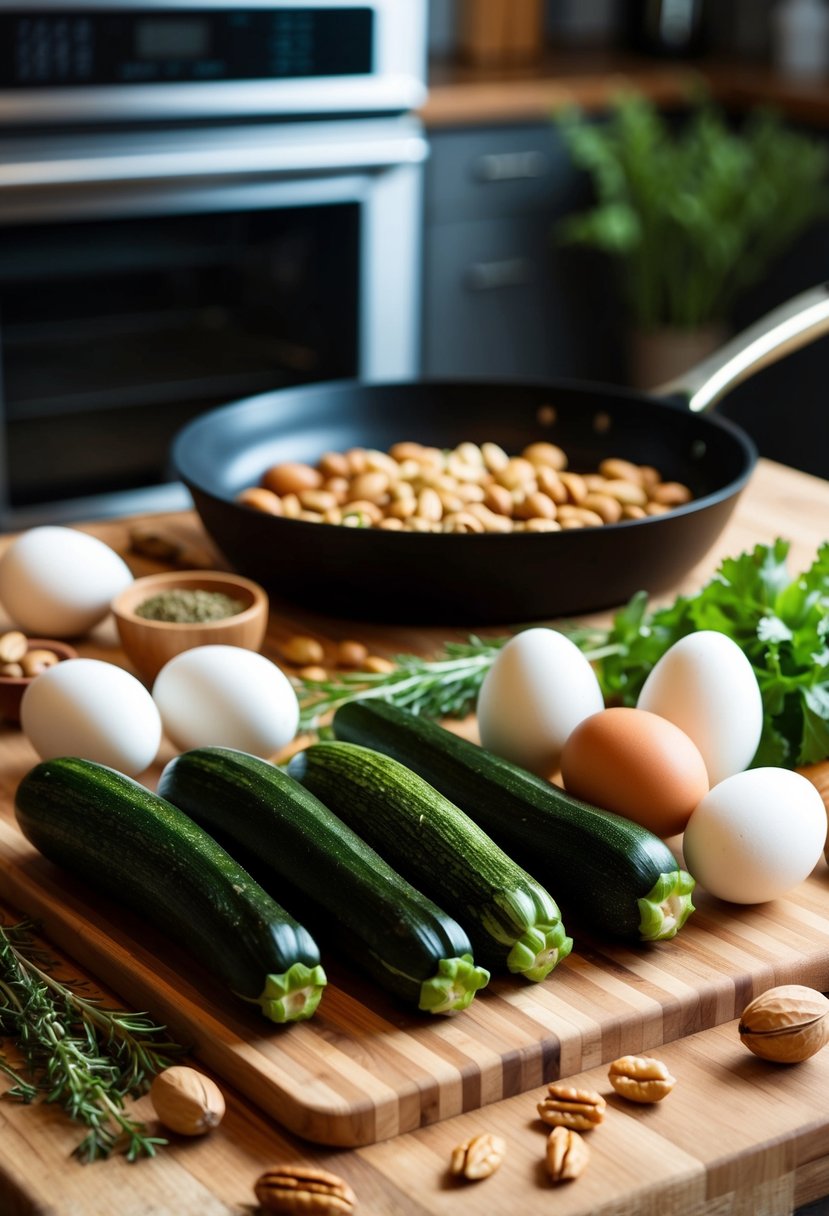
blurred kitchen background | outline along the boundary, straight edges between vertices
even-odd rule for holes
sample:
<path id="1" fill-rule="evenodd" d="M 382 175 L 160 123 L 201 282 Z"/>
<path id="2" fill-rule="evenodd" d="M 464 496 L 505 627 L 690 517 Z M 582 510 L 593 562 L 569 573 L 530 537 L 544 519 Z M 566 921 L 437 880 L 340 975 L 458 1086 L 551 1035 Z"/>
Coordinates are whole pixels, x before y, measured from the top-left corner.
<path id="1" fill-rule="evenodd" d="M 639 362 L 627 258 L 637 218 L 627 205 L 599 217 L 616 256 L 592 240 L 564 240 L 566 220 L 595 209 L 597 177 L 574 160 L 574 147 L 554 113 L 580 106 L 591 129 L 604 130 L 623 90 L 641 97 L 640 134 L 662 119 L 677 134 L 688 127 L 702 89 L 737 138 L 769 106 L 782 122 L 763 131 L 756 161 L 708 126 L 708 167 L 723 168 L 712 222 L 685 187 L 679 203 L 703 230 L 703 253 L 690 253 L 695 272 L 713 249 L 739 238 L 742 212 L 767 217 L 770 257 L 753 279 L 742 275 L 762 238 L 716 272 L 734 289 L 691 316 L 688 262 L 669 283 L 692 343 L 722 339 L 799 291 L 829 278 L 829 0 L 663 0 L 248 0 L 82 0 L 0 0 L 0 527 L 187 505 L 166 461 L 170 438 L 185 421 L 204 409 L 283 385 L 354 377 L 377 381 L 417 378 L 580 379 L 653 387 L 661 382 L 661 365 Z M 764 455 L 829 477 L 829 339 L 823 339 L 748 381 L 719 408 L 753 434 Z M 672 197 L 675 172 L 642 162 L 654 205 Z M 738 197 L 727 195 L 728 158 L 745 164 Z M 781 198 L 781 179 L 798 182 L 793 199 Z"/>

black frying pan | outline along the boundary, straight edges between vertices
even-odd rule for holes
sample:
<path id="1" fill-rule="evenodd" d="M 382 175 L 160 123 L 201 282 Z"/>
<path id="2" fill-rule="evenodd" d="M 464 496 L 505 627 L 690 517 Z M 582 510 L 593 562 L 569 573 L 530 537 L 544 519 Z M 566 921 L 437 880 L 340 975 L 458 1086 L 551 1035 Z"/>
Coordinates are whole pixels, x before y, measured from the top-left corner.
<path id="1" fill-rule="evenodd" d="M 548 619 L 619 605 L 640 588 L 652 593 L 668 588 L 704 556 L 724 526 L 753 470 L 757 455 L 753 442 L 734 423 L 702 412 L 753 371 L 829 328 L 829 287 L 824 284 L 783 306 L 683 379 L 681 400 L 598 385 L 497 382 L 387 384 L 329 383 L 266 393 L 207 412 L 184 428 L 173 441 L 172 459 L 209 534 L 234 568 L 265 585 L 271 594 L 333 615 L 394 622 L 478 625 Z M 383 450 L 404 439 L 449 448 L 463 441 L 494 441 L 512 454 L 543 438 L 565 449 L 574 470 L 593 470 L 606 455 L 655 466 L 664 478 L 689 485 L 694 500 L 664 515 L 599 527 L 547 533 L 477 534 L 405 533 L 294 521 L 256 512 L 233 501 L 241 488 L 257 484 L 266 467 L 287 459 L 314 464 L 325 451 L 361 446 Z"/>

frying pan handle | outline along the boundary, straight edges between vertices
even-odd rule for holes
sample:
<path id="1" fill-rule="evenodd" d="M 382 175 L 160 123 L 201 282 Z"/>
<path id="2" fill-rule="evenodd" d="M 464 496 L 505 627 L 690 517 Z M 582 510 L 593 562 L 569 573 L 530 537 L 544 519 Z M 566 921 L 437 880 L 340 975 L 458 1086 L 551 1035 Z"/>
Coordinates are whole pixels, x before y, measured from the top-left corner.
<path id="1" fill-rule="evenodd" d="M 681 396 L 686 399 L 691 410 L 702 413 L 710 410 L 734 387 L 766 366 L 829 332 L 829 283 L 824 283 L 798 295 L 776 308 L 743 331 L 712 355 L 667 384 L 662 385 L 654 391 L 661 396 Z"/>

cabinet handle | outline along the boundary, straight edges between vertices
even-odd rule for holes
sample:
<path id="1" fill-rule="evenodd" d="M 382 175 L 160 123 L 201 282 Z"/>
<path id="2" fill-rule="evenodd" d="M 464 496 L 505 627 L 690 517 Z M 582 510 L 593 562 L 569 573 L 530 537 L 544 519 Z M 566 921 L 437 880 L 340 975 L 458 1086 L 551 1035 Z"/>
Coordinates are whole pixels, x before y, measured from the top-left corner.
<path id="1" fill-rule="evenodd" d="M 468 289 L 474 291 L 483 291 L 523 285 L 532 278 L 532 265 L 528 258 L 515 257 L 496 261 L 472 263 L 466 271 L 465 280 Z"/>
<path id="2" fill-rule="evenodd" d="M 548 158 L 539 150 L 484 154 L 479 157 L 475 165 L 474 176 L 479 180 L 485 182 L 494 182 L 525 179 L 536 179 L 544 176 L 548 166 Z"/>

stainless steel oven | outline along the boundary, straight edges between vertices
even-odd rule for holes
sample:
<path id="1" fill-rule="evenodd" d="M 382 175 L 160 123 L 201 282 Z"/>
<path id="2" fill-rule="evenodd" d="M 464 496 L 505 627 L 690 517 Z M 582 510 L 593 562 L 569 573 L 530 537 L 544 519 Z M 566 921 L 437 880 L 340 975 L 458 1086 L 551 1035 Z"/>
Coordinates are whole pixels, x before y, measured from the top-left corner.
<path id="1" fill-rule="evenodd" d="M 184 492 L 169 480 L 167 453 L 171 435 L 196 412 L 249 393 L 315 379 L 405 379 L 417 374 L 422 166 L 427 146 L 413 111 L 424 91 L 425 13 L 420 0 L 235 4 L 213 0 L 16 4 L 0 1 L 0 524 L 7 525 L 184 504 Z"/>

